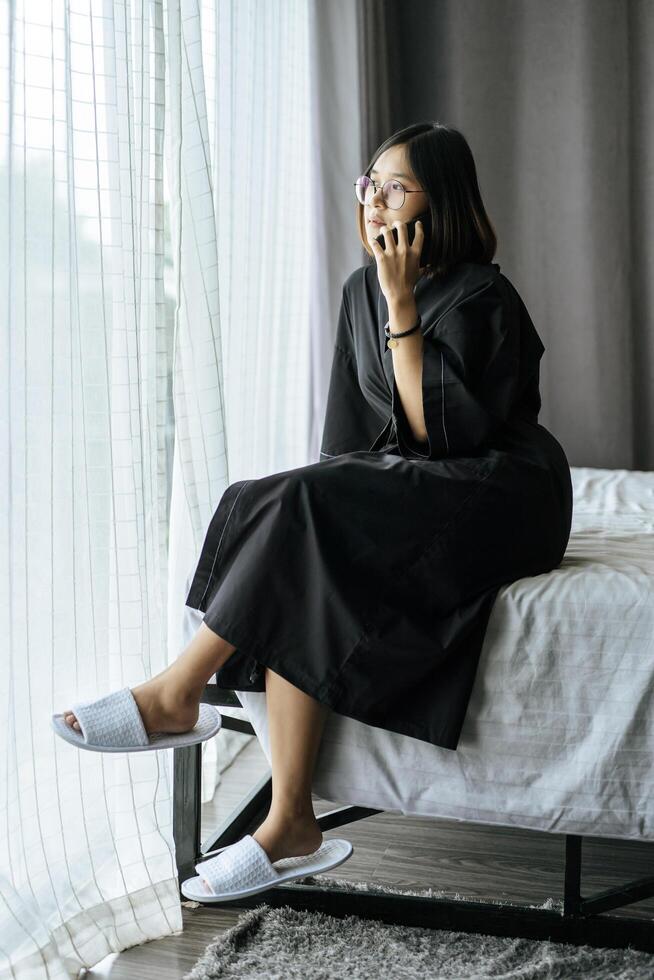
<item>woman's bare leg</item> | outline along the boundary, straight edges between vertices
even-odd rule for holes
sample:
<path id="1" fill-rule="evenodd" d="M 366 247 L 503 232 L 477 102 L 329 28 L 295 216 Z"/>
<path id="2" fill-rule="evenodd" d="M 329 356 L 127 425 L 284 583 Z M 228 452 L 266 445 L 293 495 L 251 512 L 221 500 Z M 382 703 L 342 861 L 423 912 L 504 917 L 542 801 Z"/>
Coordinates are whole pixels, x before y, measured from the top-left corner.
<path id="1" fill-rule="evenodd" d="M 322 833 L 316 820 L 312 805 L 311 786 L 317 753 L 329 708 L 297 688 L 267 667 L 265 674 L 267 711 L 272 765 L 272 803 L 267 817 L 253 835 L 267 853 L 272 862 L 284 857 L 298 856 L 314 852 L 322 842 Z"/>

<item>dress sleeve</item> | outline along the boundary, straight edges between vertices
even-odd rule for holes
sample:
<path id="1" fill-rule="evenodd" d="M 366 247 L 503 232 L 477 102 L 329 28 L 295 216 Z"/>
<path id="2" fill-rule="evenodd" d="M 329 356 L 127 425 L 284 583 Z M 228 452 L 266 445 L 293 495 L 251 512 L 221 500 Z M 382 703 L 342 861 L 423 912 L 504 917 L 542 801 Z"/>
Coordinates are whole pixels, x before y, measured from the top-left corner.
<path id="1" fill-rule="evenodd" d="M 492 436 L 510 414 L 519 396 L 521 385 L 521 320 L 517 310 L 500 283 L 496 280 L 459 302 L 436 322 L 423 329 L 422 397 L 428 442 L 418 442 L 413 435 L 402 405 L 397 385 L 394 380 L 392 409 L 400 452 L 406 458 L 438 459 L 445 457 L 482 455 Z M 544 349 L 537 336 L 530 349 L 537 363 Z"/>
<path id="2" fill-rule="evenodd" d="M 339 312 L 325 416 L 320 449 L 320 460 L 354 451 L 367 451 L 380 430 L 380 417 L 366 399 L 359 384 L 356 357 L 346 291 L 344 286 Z"/>

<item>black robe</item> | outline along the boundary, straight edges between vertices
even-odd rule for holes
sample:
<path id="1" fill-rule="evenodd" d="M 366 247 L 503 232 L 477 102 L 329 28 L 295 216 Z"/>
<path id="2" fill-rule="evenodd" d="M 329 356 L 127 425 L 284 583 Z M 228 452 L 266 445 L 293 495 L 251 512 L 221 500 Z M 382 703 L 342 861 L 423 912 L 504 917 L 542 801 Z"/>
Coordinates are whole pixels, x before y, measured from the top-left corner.
<path id="1" fill-rule="evenodd" d="M 493 603 L 502 585 L 557 568 L 565 553 L 572 519 L 572 483 L 563 447 L 537 420 L 540 407 L 539 362 L 545 348 L 519 295 L 497 264 L 460 263 L 440 282 L 422 276 L 413 291 L 424 335 L 422 391 L 428 442 L 415 442 L 403 409 L 384 332 L 388 309 L 373 262 L 355 270 L 343 285 L 319 462 L 271 475 L 232 483 L 225 490 L 209 525 L 186 604 L 205 612 L 204 623 L 238 648 L 215 676 L 219 688 L 264 691 L 265 665 L 338 713 L 450 749 L 457 747 Z"/>

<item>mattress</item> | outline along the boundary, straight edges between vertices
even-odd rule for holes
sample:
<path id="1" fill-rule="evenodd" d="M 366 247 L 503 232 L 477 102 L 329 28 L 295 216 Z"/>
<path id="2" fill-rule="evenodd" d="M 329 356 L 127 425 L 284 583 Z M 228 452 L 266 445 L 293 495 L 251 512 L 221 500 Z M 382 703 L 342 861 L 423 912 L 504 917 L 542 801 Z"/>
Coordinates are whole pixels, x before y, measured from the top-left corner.
<path id="1" fill-rule="evenodd" d="M 654 840 L 654 472 L 573 467 L 574 510 L 570 541 L 562 564 L 551 572 L 518 580 L 500 589 L 492 609 L 474 685 L 458 747 L 454 752 L 408 736 L 377 728 L 333 712 L 327 718 L 312 785 L 317 796 L 337 804 L 357 804 L 386 811 L 492 825 L 625 839 Z M 244 709 L 220 709 L 249 719 L 270 763 L 270 753 L 264 692 L 236 692 Z M 197 629 L 203 613 L 186 607 L 187 631 Z"/>

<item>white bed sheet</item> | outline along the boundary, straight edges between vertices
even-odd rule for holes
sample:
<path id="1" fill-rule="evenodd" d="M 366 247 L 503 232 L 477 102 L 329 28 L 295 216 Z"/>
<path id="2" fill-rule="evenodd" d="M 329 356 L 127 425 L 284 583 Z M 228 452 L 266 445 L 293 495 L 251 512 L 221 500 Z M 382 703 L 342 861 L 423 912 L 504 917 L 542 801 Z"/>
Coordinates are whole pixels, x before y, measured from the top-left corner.
<path id="1" fill-rule="evenodd" d="M 457 751 L 368 725 L 333 712 L 328 716 L 318 756 L 313 786 L 317 795 L 334 803 L 357 804 L 389 811 L 487 824 L 604 837 L 654 840 L 654 472 L 572 467 L 574 506 L 572 531 L 565 559 L 556 571 L 516 581 L 500 590 L 490 617 L 477 675 Z M 264 692 L 237 692 L 244 709 L 221 709 L 250 720 L 269 762 L 270 754 Z M 185 629 L 191 634 L 202 620 L 203 613 L 187 608 Z"/>

